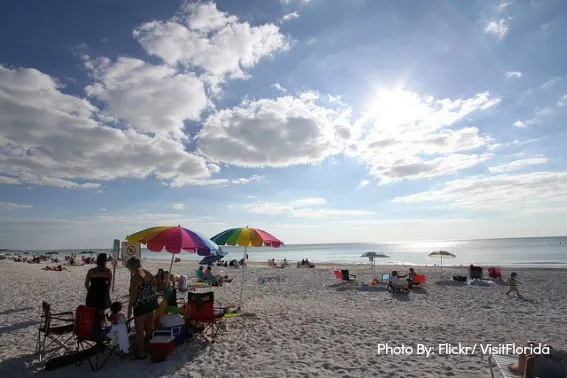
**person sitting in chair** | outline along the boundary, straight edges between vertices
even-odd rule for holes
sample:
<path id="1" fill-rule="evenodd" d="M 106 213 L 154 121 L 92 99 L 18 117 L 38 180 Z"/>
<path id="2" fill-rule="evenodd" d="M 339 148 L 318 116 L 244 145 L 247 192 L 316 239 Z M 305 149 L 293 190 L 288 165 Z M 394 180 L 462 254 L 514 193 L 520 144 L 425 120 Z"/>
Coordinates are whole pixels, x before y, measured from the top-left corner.
<path id="1" fill-rule="evenodd" d="M 408 288 L 411 288 L 416 274 L 413 268 L 410 268 L 409 273 L 398 277 L 401 278 L 405 278 L 407 277 L 408 284 Z"/>
<path id="2" fill-rule="evenodd" d="M 399 279 L 397 271 L 392 271 L 391 273 L 391 277 L 388 284 L 387 290 L 389 291 L 391 287 L 392 291 L 395 291 L 395 287 Z"/>
<path id="3" fill-rule="evenodd" d="M 222 286 L 223 282 L 223 277 L 214 275 L 210 267 L 207 267 L 207 268 L 204 273 L 204 275 L 209 284 L 213 286 Z"/>

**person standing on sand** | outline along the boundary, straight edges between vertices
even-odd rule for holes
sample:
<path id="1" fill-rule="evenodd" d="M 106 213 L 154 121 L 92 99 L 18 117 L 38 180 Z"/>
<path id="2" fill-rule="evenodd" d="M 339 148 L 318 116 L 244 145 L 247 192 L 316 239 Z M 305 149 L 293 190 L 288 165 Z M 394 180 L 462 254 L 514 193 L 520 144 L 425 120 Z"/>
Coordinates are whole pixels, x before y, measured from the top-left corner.
<path id="1" fill-rule="evenodd" d="M 102 253 L 97 256 L 96 264 L 98 265 L 94 268 L 91 268 L 87 273 L 85 280 L 85 287 L 87 290 L 87 295 L 85 303 L 87 307 L 93 307 L 102 312 L 111 306 L 110 293 L 110 289 L 112 282 L 112 271 L 106 267 L 107 257 L 106 253 Z"/>
<path id="2" fill-rule="evenodd" d="M 518 283 L 521 283 L 516 279 L 517 275 L 515 272 L 512 272 L 509 279 L 507 281 L 508 290 L 505 295 L 509 295 L 511 292 L 515 292 L 516 293 L 519 298 L 520 296 L 520 295 L 517 288 Z"/>
<path id="3" fill-rule="evenodd" d="M 153 327 L 153 313 L 159 306 L 154 287 L 157 283 L 153 276 L 146 270 L 142 269 L 140 259 L 135 256 L 128 260 L 126 267 L 131 273 L 129 294 L 128 317 L 129 319 L 133 312 L 136 337 L 136 351 L 133 359 L 138 360 L 144 359 L 148 356 L 144 354 L 146 343 L 149 343 L 152 337 Z"/>

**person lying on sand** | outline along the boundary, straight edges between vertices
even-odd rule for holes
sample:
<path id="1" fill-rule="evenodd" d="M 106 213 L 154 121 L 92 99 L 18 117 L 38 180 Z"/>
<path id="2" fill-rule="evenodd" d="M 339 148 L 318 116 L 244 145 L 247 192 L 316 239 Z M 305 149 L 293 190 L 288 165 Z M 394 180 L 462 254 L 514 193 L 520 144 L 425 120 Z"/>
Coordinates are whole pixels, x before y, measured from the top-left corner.
<path id="1" fill-rule="evenodd" d="M 64 267 L 61 266 L 63 265 L 59 265 L 57 266 L 46 266 L 41 270 L 57 271 L 61 271 L 65 270 L 67 271 L 68 269 Z"/>
<path id="2" fill-rule="evenodd" d="M 555 349 L 549 345 L 529 341 L 524 346 L 525 353 L 521 353 L 518 357 L 518 363 L 508 365 L 509 370 L 523 378 L 550 377 L 567 377 L 567 352 L 562 350 Z"/>

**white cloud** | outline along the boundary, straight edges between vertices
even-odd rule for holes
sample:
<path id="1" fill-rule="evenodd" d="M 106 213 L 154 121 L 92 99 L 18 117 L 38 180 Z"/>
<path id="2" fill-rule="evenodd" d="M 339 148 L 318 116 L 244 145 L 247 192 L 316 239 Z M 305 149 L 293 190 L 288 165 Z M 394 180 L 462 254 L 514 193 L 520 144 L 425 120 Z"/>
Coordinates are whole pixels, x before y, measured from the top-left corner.
<path id="1" fill-rule="evenodd" d="M 20 208 L 32 208 L 32 205 L 14 203 L 8 202 L 0 202 L 0 209 L 3 208 L 13 209 Z"/>
<path id="2" fill-rule="evenodd" d="M 351 111 L 343 109 L 323 106 L 317 104 L 318 95 L 313 92 L 306 92 L 296 97 L 290 96 L 252 101 L 245 100 L 237 107 L 222 110 L 208 117 L 197 137 L 197 150 L 214 161 L 249 167 L 283 167 L 295 164 L 306 164 L 318 162 L 341 151 L 344 141 L 351 137 L 351 126 L 348 119 Z"/>
<path id="3" fill-rule="evenodd" d="M 508 78 L 521 78 L 523 76 L 522 72 L 514 71 L 509 71 L 505 73 L 505 76 Z"/>
<path id="4" fill-rule="evenodd" d="M 187 68 L 198 68 L 204 70 L 203 79 L 207 80 L 216 92 L 216 85 L 222 82 L 227 74 L 232 78 L 244 78 L 248 75 L 246 71 L 254 66 L 264 57 L 270 56 L 279 51 L 285 51 L 289 46 L 289 42 L 276 25 L 268 24 L 253 26 L 246 22 L 240 22 L 237 17 L 218 10 L 215 3 L 188 3 L 183 8 L 179 15 L 168 21 L 153 21 L 142 24 L 133 31 L 133 35 L 142 46 L 148 54 L 159 57 L 167 64 L 171 66 L 180 65 Z"/>
<path id="5" fill-rule="evenodd" d="M 318 206 L 323 205 L 327 202 L 324 198 L 316 197 L 315 197 L 313 198 L 309 198 L 296 200 L 292 202 L 293 206 L 296 207 Z"/>
<path id="6" fill-rule="evenodd" d="M 367 186 L 370 182 L 369 180 L 362 180 L 359 184 L 357 188 L 357 189 L 361 189 Z"/>
<path id="7" fill-rule="evenodd" d="M 475 176 L 456 180 L 445 183 L 442 189 L 429 191 L 397 198 L 393 201 L 399 203 L 424 203 L 428 202 L 449 204 L 453 207 L 476 210 L 509 210 L 518 211 L 528 209 L 539 209 L 544 211 L 567 203 L 567 172 L 534 172 L 536 173 L 513 174 L 503 174 L 491 176 Z"/>
<path id="8" fill-rule="evenodd" d="M 295 12 L 290 13 L 286 14 L 282 17 L 282 18 L 280 22 L 283 23 L 299 17 L 299 13 Z"/>
<path id="9" fill-rule="evenodd" d="M 279 203 L 270 203 L 268 202 L 253 204 L 242 205 L 249 212 L 257 214 L 284 215 L 299 218 L 323 218 L 335 216 L 361 216 L 370 215 L 374 213 L 366 210 L 333 209 L 319 207 L 326 203 L 326 199 L 317 197 L 295 200 L 287 204 Z"/>
<path id="10" fill-rule="evenodd" d="M 307 4 L 308 3 L 312 1 L 313 0 L 280 0 L 281 3 L 285 5 L 289 5 L 293 3 Z"/>
<path id="11" fill-rule="evenodd" d="M 171 208 L 175 210 L 181 210 L 185 209 L 185 204 L 181 203 L 175 203 L 171 205 Z"/>
<path id="12" fill-rule="evenodd" d="M 537 119 L 533 118 L 535 119 L 524 120 L 524 121 L 519 120 L 514 123 L 513 126 L 520 128 L 524 128 L 530 126 L 541 124 L 542 122 L 541 120 Z"/>
<path id="13" fill-rule="evenodd" d="M 554 110 L 548 107 L 537 107 L 534 111 L 536 115 L 541 116 L 545 116 L 553 114 Z"/>
<path id="14" fill-rule="evenodd" d="M 533 158 L 529 158 L 512 161 L 512 162 L 496 166 L 490 167 L 488 168 L 491 173 L 500 173 L 509 172 L 522 169 L 528 166 L 544 164 L 549 160 L 543 157 L 535 157 Z"/>
<path id="15" fill-rule="evenodd" d="M 278 83 L 274 83 L 276 84 L 271 85 L 271 87 L 276 89 L 282 92 L 287 92 L 287 90 Z"/>
<path id="16" fill-rule="evenodd" d="M 370 167 L 370 173 L 379 179 L 381 184 L 439 176 L 455 173 L 460 170 L 472 167 L 491 158 L 491 154 L 484 152 L 472 152 L 490 145 L 491 138 L 481 134 L 477 127 L 467 126 L 456 130 L 449 127 L 476 111 L 486 110 L 498 104 L 500 100 L 496 98 L 491 98 L 488 92 L 480 93 L 471 98 L 454 100 L 448 99 L 437 100 L 433 98 L 405 91 L 380 92 L 369 106 L 370 112 L 362 122 L 356 122 L 357 127 L 365 129 L 359 141 L 347 149 L 347 154 L 357 157 Z"/>
<path id="17" fill-rule="evenodd" d="M 76 180 L 112 180 L 118 178 L 144 178 L 152 175 L 161 180 L 184 180 L 194 178 L 207 178 L 210 174 L 204 158 L 186 152 L 184 145 L 178 141 L 158 136 L 143 135 L 130 128 L 122 130 L 105 125 L 99 118 L 100 111 L 87 100 L 64 94 L 55 79 L 34 69 L 11 69 L 0 66 L 0 143 L 0 174 L 11 177 L 8 181 L 14 183 L 18 180 L 23 183 L 74 188 L 94 188 L 101 185 L 97 183 L 77 183 Z"/>
<path id="18" fill-rule="evenodd" d="M 261 181 L 265 179 L 265 176 L 263 175 L 254 175 L 248 178 L 243 178 L 233 179 L 231 182 L 234 184 L 246 184 L 252 182 L 256 182 Z"/>
<path id="19" fill-rule="evenodd" d="M 19 179 L 11 177 L 4 176 L 0 176 L 0 184 L 9 184 L 16 185 L 23 184 Z"/>
<path id="20" fill-rule="evenodd" d="M 101 212 L 105 212 L 108 210 L 105 208 L 99 208 L 98 211 Z"/>
<path id="21" fill-rule="evenodd" d="M 193 75 L 188 73 L 180 74 L 173 69 L 166 66 L 154 66 L 137 59 L 120 57 L 114 64 L 102 57 L 94 62 L 87 60 L 87 66 L 92 68 L 96 83 L 85 87 L 86 94 L 106 104 L 105 113 L 113 118 L 121 120 L 138 131 L 145 133 L 151 132 L 159 136 L 181 139 L 187 138 L 184 132 L 184 120 L 200 120 L 200 113 L 207 107 L 207 99 L 203 83 Z"/>
<path id="22" fill-rule="evenodd" d="M 560 107 L 567 105 L 567 94 L 565 94 L 565 95 L 561 97 L 557 103 L 557 106 Z"/>
<path id="23" fill-rule="evenodd" d="M 486 23 L 484 32 L 500 40 L 504 39 L 507 34 L 509 29 L 508 22 L 506 19 L 502 19 L 498 20 L 491 20 Z"/>

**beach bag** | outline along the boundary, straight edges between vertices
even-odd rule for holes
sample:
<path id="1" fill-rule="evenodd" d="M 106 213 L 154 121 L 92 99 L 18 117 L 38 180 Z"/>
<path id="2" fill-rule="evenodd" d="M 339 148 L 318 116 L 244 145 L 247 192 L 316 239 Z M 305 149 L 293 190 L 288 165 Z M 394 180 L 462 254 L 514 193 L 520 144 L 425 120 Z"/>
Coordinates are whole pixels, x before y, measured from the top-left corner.
<path id="1" fill-rule="evenodd" d="M 158 299 L 157 295 L 154 290 L 153 285 L 148 280 L 139 286 L 135 305 L 134 306 L 134 316 L 140 316 L 151 312 L 159 308 Z"/>

